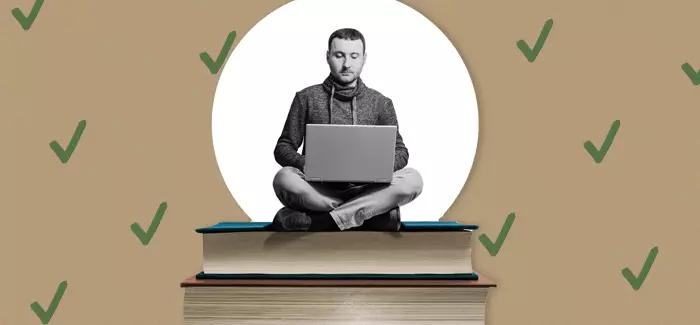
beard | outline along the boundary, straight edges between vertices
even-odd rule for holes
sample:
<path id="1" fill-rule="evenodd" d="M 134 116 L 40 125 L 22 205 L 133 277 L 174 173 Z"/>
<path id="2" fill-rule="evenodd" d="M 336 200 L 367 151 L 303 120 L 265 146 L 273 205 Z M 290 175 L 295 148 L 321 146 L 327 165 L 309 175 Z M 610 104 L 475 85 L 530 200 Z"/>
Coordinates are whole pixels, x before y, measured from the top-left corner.
<path id="1" fill-rule="evenodd" d="M 335 74 L 334 73 L 334 78 L 337 83 L 341 85 L 347 85 L 351 84 L 356 81 L 358 77 L 356 73 L 348 71 L 342 71 Z"/>

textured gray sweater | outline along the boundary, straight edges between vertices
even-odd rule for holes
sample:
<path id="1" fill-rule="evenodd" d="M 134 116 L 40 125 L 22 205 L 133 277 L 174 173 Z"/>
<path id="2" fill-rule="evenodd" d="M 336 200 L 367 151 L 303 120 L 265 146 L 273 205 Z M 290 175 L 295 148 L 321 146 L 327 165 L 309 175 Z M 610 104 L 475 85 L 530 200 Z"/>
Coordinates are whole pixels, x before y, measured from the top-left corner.
<path id="1" fill-rule="evenodd" d="M 347 124 L 370 125 L 397 125 L 397 132 L 395 154 L 394 171 L 402 169 L 407 165 L 409 153 L 398 130 L 397 116 L 391 99 L 368 87 L 359 78 L 356 87 L 350 88 L 339 86 L 330 75 L 322 83 L 305 88 L 295 94 L 282 131 L 274 150 L 274 158 L 282 167 L 293 166 L 303 171 L 305 160 L 305 148 L 302 149 L 302 154 L 298 154 L 298 148 L 304 143 L 306 124 Z"/>

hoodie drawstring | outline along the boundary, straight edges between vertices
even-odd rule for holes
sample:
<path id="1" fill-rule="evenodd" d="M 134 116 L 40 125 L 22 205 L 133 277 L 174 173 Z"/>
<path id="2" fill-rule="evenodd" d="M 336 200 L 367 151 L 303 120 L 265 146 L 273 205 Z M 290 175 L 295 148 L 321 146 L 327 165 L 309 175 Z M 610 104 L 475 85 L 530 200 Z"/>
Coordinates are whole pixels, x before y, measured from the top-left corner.
<path id="1" fill-rule="evenodd" d="M 352 124 L 355 125 L 356 123 L 356 97 L 353 97 L 352 100 L 351 108 L 352 114 Z"/>
<path id="2" fill-rule="evenodd" d="M 334 85 L 331 89 L 331 93 L 329 101 L 329 124 L 332 124 L 332 112 L 334 97 L 335 90 L 335 86 Z M 356 125 L 356 98 L 354 95 L 352 98 L 351 108 L 352 114 L 352 125 Z"/>
<path id="3" fill-rule="evenodd" d="M 332 110 L 334 97 L 335 87 L 334 85 L 331 89 L 331 93 L 329 101 L 329 124 L 332 124 Z"/>

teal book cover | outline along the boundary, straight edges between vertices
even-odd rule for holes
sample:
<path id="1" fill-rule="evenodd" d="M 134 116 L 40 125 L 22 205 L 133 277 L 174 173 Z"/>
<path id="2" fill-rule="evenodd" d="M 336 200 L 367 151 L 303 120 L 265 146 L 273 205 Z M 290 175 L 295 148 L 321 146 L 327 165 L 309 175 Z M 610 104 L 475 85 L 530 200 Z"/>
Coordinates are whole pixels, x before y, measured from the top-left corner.
<path id="1" fill-rule="evenodd" d="M 402 223 L 401 227 L 399 231 L 403 232 L 412 231 L 463 231 L 477 230 L 479 225 L 471 224 L 462 224 L 458 222 L 450 221 L 407 221 Z M 209 233 L 242 232 L 251 231 L 274 231 L 270 229 L 271 222 L 220 222 L 214 225 L 206 227 L 198 228 L 195 231 L 202 234 Z"/>
<path id="2" fill-rule="evenodd" d="M 196 275 L 196 279 L 268 279 L 305 280 L 313 279 L 334 280 L 338 279 L 349 280 L 349 279 L 356 280 L 478 280 L 479 276 L 476 272 L 472 273 L 444 274 L 314 274 L 269 274 L 257 273 L 235 274 L 214 274 L 201 272 Z"/>

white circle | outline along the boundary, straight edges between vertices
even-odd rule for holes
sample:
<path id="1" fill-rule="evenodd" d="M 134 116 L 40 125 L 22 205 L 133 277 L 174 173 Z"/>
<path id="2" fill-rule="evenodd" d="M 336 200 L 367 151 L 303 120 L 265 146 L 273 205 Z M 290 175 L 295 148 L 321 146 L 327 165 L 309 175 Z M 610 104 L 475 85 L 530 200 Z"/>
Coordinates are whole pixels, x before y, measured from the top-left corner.
<path id="1" fill-rule="evenodd" d="M 359 30 L 366 39 L 367 60 L 361 76 L 366 85 L 393 99 L 401 133 L 410 155 L 408 165 L 421 173 L 424 184 L 422 192 L 415 200 L 401 207 L 402 221 L 438 221 L 451 206 L 463 188 L 472 168 L 478 141 L 478 113 L 476 96 L 468 70 L 458 52 L 441 30 L 420 13 L 396 0 L 295 0 L 279 8 L 257 23 L 236 45 L 221 73 L 214 100 L 212 121 L 213 141 L 216 158 L 223 178 L 234 199 L 252 221 L 271 221 L 282 206 L 272 188 L 273 176 L 282 167 L 274 160 L 273 151 L 284 124 L 295 93 L 311 85 L 322 83 L 330 71 L 325 58 L 329 35 L 337 29 L 349 27 Z"/>

